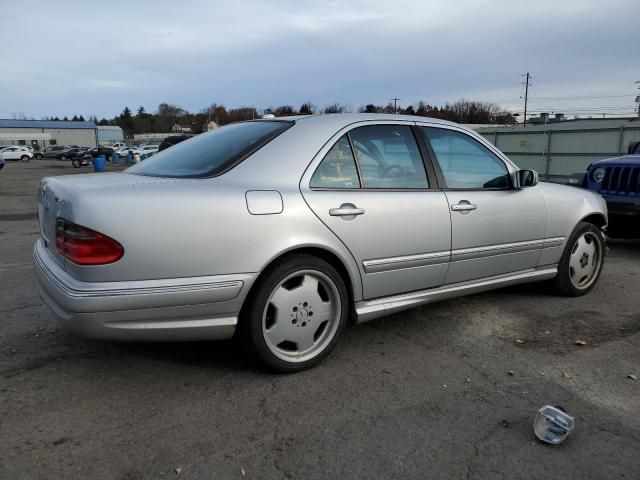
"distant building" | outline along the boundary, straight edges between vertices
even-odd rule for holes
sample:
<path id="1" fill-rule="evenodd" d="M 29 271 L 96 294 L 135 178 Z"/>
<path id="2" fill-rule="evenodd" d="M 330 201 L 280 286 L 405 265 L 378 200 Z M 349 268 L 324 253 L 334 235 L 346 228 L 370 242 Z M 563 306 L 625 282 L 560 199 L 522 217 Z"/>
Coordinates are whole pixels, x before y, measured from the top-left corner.
<path id="1" fill-rule="evenodd" d="M 22 120 L 0 119 L 0 145 L 28 145 L 37 150 L 52 145 L 76 145 L 84 147 L 96 147 L 98 142 L 98 129 L 94 122 L 80 121 Z"/>
<path id="2" fill-rule="evenodd" d="M 98 145 L 111 145 L 117 142 L 123 142 L 124 140 L 123 130 L 117 126 L 97 126 L 98 134 Z"/>
<path id="3" fill-rule="evenodd" d="M 141 134 L 134 134 L 133 139 L 135 144 L 144 143 L 155 144 L 159 144 L 163 139 L 176 134 L 172 133 L 143 133 Z"/>
<path id="4" fill-rule="evenodd" d="M 191 126 L 187 126 L 176 124 L 170 129 L 174 133 L 192 133 L 192 131 Z"/>
<path id="5" fill-rule="evenodd" d="M 539 117 L 528 119 L 526 127 L 520 123 L 514 126 L 486 126 L 475 130 L 492 143 L 520 167 L 536 170 L 544 178 L 558 180 L 572 176 L 576 178 L 586 171 L 587 166 L 595 161 L 625 154 L 631 141 L 640 141 L 640 121 L 635 117 L 565 119 L 559 114 L 552 118 L 544 114 Z"/>

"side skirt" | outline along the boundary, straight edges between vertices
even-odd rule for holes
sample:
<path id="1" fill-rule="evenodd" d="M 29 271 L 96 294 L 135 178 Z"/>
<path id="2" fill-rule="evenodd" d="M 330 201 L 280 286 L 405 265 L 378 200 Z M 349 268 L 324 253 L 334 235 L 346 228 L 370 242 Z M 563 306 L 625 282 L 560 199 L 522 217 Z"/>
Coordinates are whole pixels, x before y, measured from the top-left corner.
<path id="1" fill-rule="evenodd" d="M 432 289 L 357 302 L 355 308 L 357 317 L 355 322 L 360 323 L 432 302 L 463 296 L 512 285 L 549 279 L 555 277 L 557 273 L 557 266 L 553 265 L 524 270 L 507 274 L 494 276 L 476 280 L 447 285 Z"/>

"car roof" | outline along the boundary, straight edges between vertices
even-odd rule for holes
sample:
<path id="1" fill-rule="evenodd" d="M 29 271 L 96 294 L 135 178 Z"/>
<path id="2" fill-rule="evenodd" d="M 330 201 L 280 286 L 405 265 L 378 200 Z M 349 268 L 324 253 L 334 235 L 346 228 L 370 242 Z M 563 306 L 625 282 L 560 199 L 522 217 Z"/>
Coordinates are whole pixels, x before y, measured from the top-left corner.
<path id="1" fill-rule="evenodd" d="M 465 128 L 463 125 L 448 121 L 429 117 L 405 115 L 393 114 L 367 113 L 337 113 L 333 114 L 299 115 L 259 119 L 262 121 L 293 121 L 307 124 L 311 123 L 326 126 L 332 126 L 339 129 L 351 124 L 359 122 L 372 121 L 396 121 L 423 122 L 460 127 Z"/>

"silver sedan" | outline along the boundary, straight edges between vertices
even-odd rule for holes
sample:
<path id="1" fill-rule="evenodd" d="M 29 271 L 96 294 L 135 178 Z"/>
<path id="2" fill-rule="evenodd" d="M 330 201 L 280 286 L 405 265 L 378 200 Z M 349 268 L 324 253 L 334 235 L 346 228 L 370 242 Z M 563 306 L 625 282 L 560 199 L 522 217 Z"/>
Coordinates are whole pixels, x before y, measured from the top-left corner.
<path id="1" fill-rule="evenodd" d="M 63 325 L 82 336 L 101 339 L 156 341 L 225 339 L 240 334 L 264 363 L 276 370 L 290 372 L 314 366 L 329 354 L 349 321 L 362 322 L 426 303 L 525 282 L 548 280 L 561 294 L 577 297 L 592 290 L 603 268 L 607 214 L 604 199 L 586 190 L 539 182 L 535 171 L 521 170 L 483 137 L 457 124 L 422 117 L 358 114 L 342 114 L 268 119 L 233 124 L 194 137 L 120 173 L 103 173 L 43 178 L 38 191 L 40 237 L 33 250 L 40 294 Z"/>

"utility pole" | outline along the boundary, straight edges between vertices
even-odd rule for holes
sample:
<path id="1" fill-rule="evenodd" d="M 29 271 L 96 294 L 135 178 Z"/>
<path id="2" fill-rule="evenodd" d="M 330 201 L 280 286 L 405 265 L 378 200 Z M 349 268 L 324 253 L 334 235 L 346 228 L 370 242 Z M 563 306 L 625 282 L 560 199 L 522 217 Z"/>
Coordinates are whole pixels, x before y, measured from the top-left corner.
<path id="1" fill-rule="evenodd" d="M 526 127 L 527 117 L 528 94 L 528 89 L 530 85 L 530 79 L 533 78 L 528 71 L 524 76 L 526 77 L 524 83 L 525 87 L 524 108 L 524 119 L 523 128 Z"/>
<path id="2" fill-rule="evenodd" d="M 391 100 L 395 101 L 394 102 L 394 111 L 396 115 L 398 113 L 397 106 L 397 102 L 402 99 L 400 98 L 392 98 Z"/>

